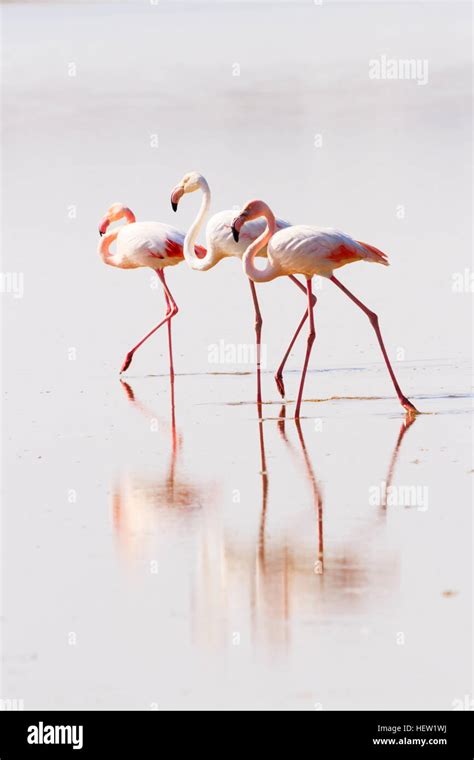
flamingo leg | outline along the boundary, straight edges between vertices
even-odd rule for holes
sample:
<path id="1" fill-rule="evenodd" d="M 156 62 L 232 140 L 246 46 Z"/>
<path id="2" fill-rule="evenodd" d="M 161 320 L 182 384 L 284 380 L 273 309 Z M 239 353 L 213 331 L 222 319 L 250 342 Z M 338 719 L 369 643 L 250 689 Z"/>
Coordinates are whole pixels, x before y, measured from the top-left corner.
<path id="1" fill-rule="evenodd" d="M 300 411 L 306 374 L 310 356 L 315 337 L 315 332 L 313 308 L 314 307 L 312 289 L 312 282 L 311 278 L 307 278 L 308 313 L 309 321 L 309 332 L 307 342 L 307 347 L 305 359 L 301 377 L 300 385 L 295 412 L 295 419 L 298 420 L 300 416 Z"/>
<path id="2" fill-rule="evenodd" d="M 166 316 L 150 331 L 128 352 L 126 356 L 120 372 L 122 373 L 126 371 L 131 363 L 134 355 L 138 348 L 165 323 L 169 323 L 174 316 L 178 313 L 178 307 L 166 283 L 164 274 L 162 270 L 155 270 L 163 285 L 165 296 L 171 307 L 170 312 L 167 307 Z M 170 354 L 170 372 L 172 365 L 172 357 Z"/>
<path id="3" fill-rule="evenodd" d="M 170 366 L 169 373 L 172 380 L 174 377 L 174 368 L 172 346 L 172 340 L 171 319 L 169 319 L 167 323 L 169 355 Z M 167 316 L 171 313 L 172 309 L 172 305 L 170 299 L 168 295 L 165 290 L 165 296 L 167 307 Z"/>
<path id="4" fill-rule="evenodd" d="M 255 284 L 250 278 L 249 281 L 255 312 L 255 326 L 256 340 L 257 362 L 257 402 L 260 411 L 262 402 L 261 387 L 261 336 L 263 320 L 261 315 Z"/>
<path id="5" fill-rule="evenodd" d="M 261 514 L 259 531 L 258 554 L 259 558 L 263 563 L 265 560 L 265 529 L 267 510 L 269 481 L 266 461 L 265 444 L 263 425 L 263 416 L 261 404 L 258 404 L 258 418 L 259 434 L 260 456 L 260 463 L 261 467 L 260 472 L 262 485 Z"/>
<path id="6" fill-rule="evenodd" d="M 318 528 L 318 568 L 320 574 L 324 571 L 324 546 L 323 523 L 323 497 L 317 481 L 311 461 L 306 446 L 301 426 L 300 420 L 296 418 L 295 422 L 298 436 L 302 448 L 304 460 L 313 492 L 314 502 L 316 509 Z"/>
<path id="7" fill-rule="evenodd" d="M 390 376 L 401 405 L 409 412 L 417 414 L 418 412 L 414 405 L 405 397 L 401 390 L 387 354 L 380 329 L 378 316 L 367 307 L 354 295 L 333 275 L 330 279 L 336 285 L 367 315 L 375 332 Z"/>
<path id="8" fill-rule="evenodd" d="M 308 313 L 306 309 L 305 312 L 293 336 L 275 375 L 275 380 L 280 394 L 284 399 L 285 393 L 285 388 L 283 380 L 283 371 L 289 356 L 299 334 L 304 325 L 305 322 L 308 317 Z M 303 284 L 299 282 L 297 278 L 292 275 L 289 275 L 289 279 L 293 281 L 306 295 L 306 289 Z M 316 296 L 312 295 L 312 299 L 313 307 L 316 303 Z"/>

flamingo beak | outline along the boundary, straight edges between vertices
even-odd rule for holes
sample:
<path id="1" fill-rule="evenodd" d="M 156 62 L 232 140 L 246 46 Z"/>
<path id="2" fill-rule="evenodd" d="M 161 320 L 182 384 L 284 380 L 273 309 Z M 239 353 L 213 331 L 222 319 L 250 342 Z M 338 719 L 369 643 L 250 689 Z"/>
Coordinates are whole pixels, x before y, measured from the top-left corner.
<path id="1" fill-rule="evenodd" d="M 242 215 L 235 217 L 231 227 L 233 236 L 235 242 L 239 242 L 240 232 L 241 228 L 243 225 L 245 220 L 242 217 Z"/>
<path id="2" fill-rule="evenodd" d="M 99 226 L 99 231 L 100 237 L 104 235 L 110 223 L 110 221 L 107 216 L 102 219 L 102 220 Z"/>
<path id="3" fill-rule="evenodd" d="M 177 211 L 179 201 L 184 193 L 184 189 L 182 185 L 177 185 L 173 190 L 171 194 L 171 204 L 173 211 Z"/>

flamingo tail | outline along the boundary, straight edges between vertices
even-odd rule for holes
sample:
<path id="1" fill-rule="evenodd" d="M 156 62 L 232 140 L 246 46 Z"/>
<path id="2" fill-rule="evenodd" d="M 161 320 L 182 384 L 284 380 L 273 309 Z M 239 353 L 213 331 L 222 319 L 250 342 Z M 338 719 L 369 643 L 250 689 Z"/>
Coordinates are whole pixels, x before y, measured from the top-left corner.
<path id="1" fill-rule="evenodd" d="M 358 244 L 363 247 L 366 252 L 365 260 L 368 261 L 381 264 L 385 266 L 389 266 L 389 263 L 387 255 L 378 249 L 373 246 L 363 242 L 357 241 Z"/>

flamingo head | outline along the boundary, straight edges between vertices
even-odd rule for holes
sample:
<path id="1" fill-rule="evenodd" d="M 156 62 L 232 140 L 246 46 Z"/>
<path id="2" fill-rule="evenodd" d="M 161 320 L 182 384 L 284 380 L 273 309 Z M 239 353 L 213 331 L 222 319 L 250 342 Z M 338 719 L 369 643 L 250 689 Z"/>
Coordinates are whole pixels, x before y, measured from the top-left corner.
<path id="1" fill-rule="evenodd" d="M 194 171 L 184 175 L 181 181 L 173 188 L 171 195 L 171 205 L 174 211 L 176 211 L 180 200 L 184 194 L 194 192 L 208 185 L 205 179 L 200 173 Z"/>
<path id="2" fill-rule="evenodd" d="M 135 217 L 132 211 L 127 207 L 120 203 L 114 203 L 109 208 L 99 224 L 99 235 L 104 235 L 109 225 L 113 222 L 117 221 L 125 216 L 129 222 L 135 222 Z"/>
<path id="3" fill-rule="evenodd" d="M 247 222 L 265 215 L 268 208 L 267 204 L 260 200 L 253 200 L 246 203 L 240 212 L 233 221 L 231 226 L 232 232 L 235 242 L 239 242 L 240 231 L 243 225 Z"/>

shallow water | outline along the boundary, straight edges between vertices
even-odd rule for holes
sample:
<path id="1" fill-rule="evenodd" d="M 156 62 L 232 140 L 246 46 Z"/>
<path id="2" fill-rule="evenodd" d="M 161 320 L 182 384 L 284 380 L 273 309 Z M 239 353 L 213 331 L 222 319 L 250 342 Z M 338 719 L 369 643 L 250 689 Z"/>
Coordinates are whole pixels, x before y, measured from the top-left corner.
<path id="1" fill-rule="evenodd" d="M 469 691 L 470 531 L 469 400 L 461 393 L 435 397 L 415 393 L 416 403 L 427 412 L 408 427 L 393 397 L 306 402 L 300 432 L 291 417 L 294 405 L 264 404 L 262 423 L 251 400 L 255 378 L 180 374 L 175 381 L 174 426 L 168 377 L 128 378 L 127 385 L 111 378 L 96 378 L 92 385 L 44 386 L 27 400 L 25 412 L 36 410 L 27 430 L 21 421 L 11 435 L 8 480 L 16 486 L 6 519 L 6 628 L 4 678 L 8 693 L 24 697 L 27 707 L 108 708 L 305 708 L 446 708 Z M 340 388 L 340 372 L 311 373 L 309 387 Z M 358 393 L 363 375 L 387 389 L 382 369 L 351 372 Z M 48 422 L 53 414 L 62 418 L 51 436 Z M 264 375 L 264 389 L 272 388 L 272 376 Z"/>
<path id="2" fill-rule="evenodd" d="M 470 266 L 469 177 L 467 166 L 470 39 L 468 7 L 461 4 L 305 5 L 260 6 L 162 3 L 157 6 L 12 4 L 4 9 L 4 270 L 25 276 L 22 298 L 4 292 L 3 431 L 3 698 L 23 698 L 25 708 L 449 709 L 472 690 L 472 562 L 470 340 L 470 289 L 453 290 L 453 277 Z M 389 252 L 392 268 L 358 265 L 341 273 L 341 279 L 380 314 L 383 333 L 403 389 L 423 413 L 409 426 L 394 396 L 369 323 L 329 282 L 317 285 L 316 338 L 299 429 L 292 418 L 304 348 L 303 338 L 290 359 L 286 380 L 288 402 L 283 408 L 271 376 L 304 309 L 304 298 L 287 281 L 258 286 L 264 320 L 263 422 L 256 407 L 253 362 L 211 362 L 212 351 L 253 343 L 251 297 L 237 261 L 225 262 L 204 275 L 177 266 L 167 279 L 181 309 L 173 328 L 176 371 L 173 400 L 167 370 L 166 334 L 156 336 L 137 355 L 122 384 L 117 377 L 122 359 L 135 340 L 162 317 L 163 301 L 149 272 L 123 272 L 104 267 L 96 255 L 98 222 L 111 201 L 123 200 L 142 218 L 155 218 L 187 228 L 199 201 L 188 197 L 175 217 L 169 207 L 169 191 L 186 170 L 196 167 L 209 176 L 216 210 L 240 204 L 254 194 L 268 199 L 282 217 L 341 228 Z M 367 60 L 385 53 L 430 59 L 430 83 L 368 81 Z M 159 149 L 150 148 L 150 134 L 159 134 Z M 323 148 L 314 148 L 314 134 L 322 132 Z M 241 77 L 231 76 L 234 62 L 241 64 Z M 77 77 L 67 76 L 70 62 L 77 65 Z"/>

